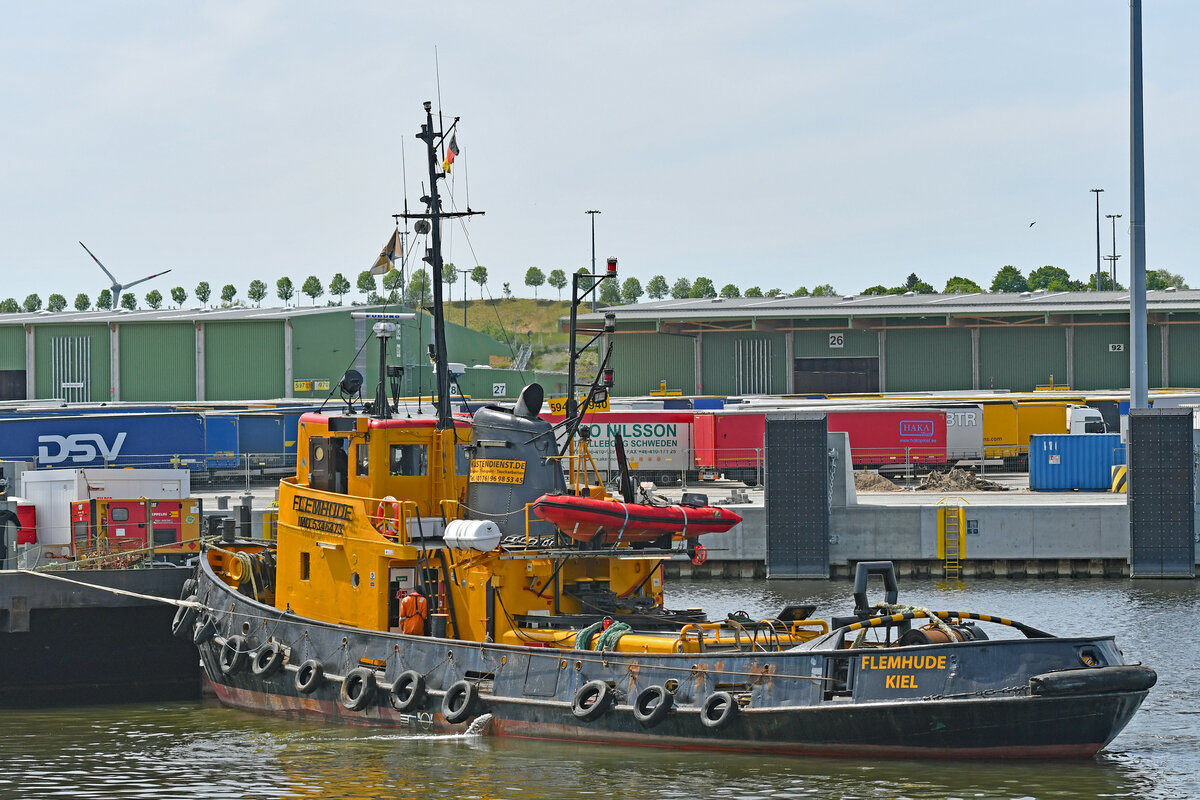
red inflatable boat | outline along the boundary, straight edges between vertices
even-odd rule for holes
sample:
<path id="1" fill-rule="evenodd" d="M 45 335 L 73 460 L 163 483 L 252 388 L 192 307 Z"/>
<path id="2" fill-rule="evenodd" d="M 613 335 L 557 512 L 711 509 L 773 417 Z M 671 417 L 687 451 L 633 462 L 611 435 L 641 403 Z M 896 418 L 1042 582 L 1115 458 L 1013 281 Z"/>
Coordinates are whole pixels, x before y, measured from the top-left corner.
<path id="1" fill-rule="evenodd" d="M 591 542 L 597 539 L 606 544 L 650 541 L 668 534 L 678 533 L 689 539 L 702 534 L 727 531 L 742 521 L 741 515 L 722 507 L 673 505 L 660 506 L 548 493 L 540 497 L 531 507 L 537 516 L 553 523 L 565 534 L 578 541 Z"/>

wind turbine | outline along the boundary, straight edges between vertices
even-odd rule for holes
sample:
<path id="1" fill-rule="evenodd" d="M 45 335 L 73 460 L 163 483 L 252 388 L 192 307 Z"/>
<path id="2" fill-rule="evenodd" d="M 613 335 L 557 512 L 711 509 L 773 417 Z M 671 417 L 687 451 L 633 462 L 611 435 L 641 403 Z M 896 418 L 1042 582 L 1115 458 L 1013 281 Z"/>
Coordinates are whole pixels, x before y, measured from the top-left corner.
<path id="1" fill-rule="evenodd" d="M 92 259 L 96 262 L 112 282 L 111 288 L 112 294 L 112 310 L 119 310 L 119 299 L 121 291 L 132 287 L 156 277 L 163 275 L 171 271 L 171 269 L 156 273 L 126 284 L 119 283 L 115 277 L 81 241 L 79 243 Z"/>

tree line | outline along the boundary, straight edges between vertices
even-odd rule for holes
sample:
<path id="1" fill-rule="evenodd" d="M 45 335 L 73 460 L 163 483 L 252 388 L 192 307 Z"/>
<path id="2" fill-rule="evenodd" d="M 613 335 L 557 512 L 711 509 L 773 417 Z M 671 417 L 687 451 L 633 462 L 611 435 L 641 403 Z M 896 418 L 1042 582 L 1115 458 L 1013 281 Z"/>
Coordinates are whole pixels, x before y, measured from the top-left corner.
<path id="1" fill-rule="evenodd" d="M 423 268 L 414 272 L 406 287 L 400 270 L 392 269 L 382 276 L 382 295 L 371 270 L 364 270 L 358 274 L 355 287 L 364 296 L 365 305 L 380 305 L 397 302 L 400 297 L 410 306 L 428 305 L 431 301 L 429 272 Z M 69 305 L 76 311 L 113 310 L 113 296 L 110 289 L 102 289 L 94 299 L 88 294 L 80 291 L 71 303 L 62 293 L 50 293 L 44 304 L 40 294 L 30 293 L 21 303 L 11 297 L 0 301 L 0 313 L 38 312 L 44 309 L 53 312 L 66 311 Z M 340 272 L 335 272 L 327 286 L 317 275 L 309 275 L 298 287 L 289 276 L 275 280 L 274 295 L 287 306 L 302 295 L 308 297 L 314 305 L 327 294 L 337 298 L 336 305 L 341 305 L 351 290 L 350 281 Z M 190 292 L 181 285 L 170 289 L 169 297 L 176 307 L 182 307 L 191 296 L 203 307 L 214 299 L 214 287 L 207 281 L 200 281 Z M 247 285 L 245 298 L 257 307 L 268 296 L 270 289 L 265 281 L 254 279 Z M 238 288 L 232 284 L 224 284 L 217 295 L 223 308 L 247 305 L 238 297 Z M 141 297 L 147 309 L 160 310 L 167 301 L 159 289 L 151 289 Z M 120 307 L 130 310 L 139 309 L 139 298 L 133 292 L 122 292 L 119 301 Z M 487 283 L 487 268 L 478 265 L 467 273 L 470 279 L 482 287 Z M 460 271 L 446 264 L 446 283 L 454 283 Z"/>
<path id="2" fill-rule="evenodd" d="M 790 290 L 752 286 L 743 291 L 733 282 L 718 288 L 709 277 L 679 278 L 670 283 L 659 273 L 644 284 L 635 276 L 619 281 L 602 281 L 597 300 L 606 305 L 635 304 L 646 296 L 649 300 L 792 296 L 834 296 L 840 294 L 830 283 Z M 955 275 L 947 280 L 941 293 L 1025 292 L 1043 289 L 1051 292 L 1096 290 L 1096 275 L 1090 275 L 1087 282 L 1073 279 L 1065 269 L 1049 265 L 1032 270 L 1026 275 L 1010 264 L 999 269 L 987 290 L 971 279 Z M 432 303 L 432 281 L 427 268 L 414 269 L 406 282 L 401 271 L 393 268 L 382 276 L 383 295 L 378 292 L 375 275 L 366 269 L 358 274 L 355 286 L 369 306 L 400 302 L 411 308 L 426 307 Z M 328 292 L 340 306 L 351 289 L 350 281 L 339 271 L 332 276 L 327 287 L 315 274 L 307 277 L 298 288 L 289 276 L 276 279 L 274 295 L 287 306 L 304 294 L 314 304 Z M 463 301 L 467 298 L 466 281 L 479 285 L 481 300 L 488 281 L 488 270 L 483 265 L 461 270 L 449 261 L 443 268 L 443 282 L 449 286 L 452 300 L 452 287 L 463 277 Z M 937 289 L 912 272 L 902 284 L 890 287 L 878 284 L 863 289 L 861 295 L 934 294 Z M 558 291 L 559 300 L 569 281 L 567 271 L 553 268 L 548 274 L 536 266 L 526 269 L 524 284 L 533 289 L 535 300 L 539 287 L 547 284 Z M 192 295 L 202 307 L 213 298 L 213 288 L 208 281 L 200 281 L 190 294 L 183 286 L 176 286 L 168 292 L 176 307 L 182 307 Z M 82 292 L 76 295 L 72 304 L 75 311 L 112 310 L 112 292 L 104 288 L 94 299 Z M 1189 288 L 1180 275 L 1161 269 L 1147 271 L 1147 289 Z M 0 302 L 0 313 L 37 312 L 44 308 L 39 294 L 29 294 L 22 303 L 11 297 Z M 247 285 L 246 298 L 257 307 L 268 296 L 269 286 L 256 278 Z M 220 288 L 219 298 L 223 307 L 244 306 L 233 283 Z M 48 296 L 44 307 L 53 313 L 66 310 L 69 302 L 64 294 L 54 293 Z M 157 288 L 142 296 L 147 309 L 161 309 L 166 299 Z M 137 295 L 127 292 L 120 295 L 120 306 L 133 311 L 139 307 Z M 1126 289 L 1102 271 L 1100 290 Z M 581 267 L 578 272 L 581 288 L 590 288 L 590 270 Z M 505 299 L 514 296 L 510 284 L 505 282 L 502 289 Z"/>
<path id="3" fill-rule="evenodd" d="M 840 294 L 831 284 L 821 284 L 810 289 L 802 285 L 789 293 L 777 287 L 764 290 L 759 286 L 752 286 L 743 291 L 732 282 L 718 289 L 711 279 L 701 276 L 692 281 L 682 276 L 670 284 L 663 275 L 654 275 L 644 287 L 638 278 L 630 277 L 619 283 L 606 281 L 600 286 L 599 301 L 608 305 L 635 304 L 646 295 L 652 300 L 672 299 L 798 296 L 832 296 Z M 941 294 L 960 294 L 992 292 L 1022 292 L 1042 289 L 1053 292 L 1066 291 L 1087 291 L 1096 289 L 1097 275 L 1091 275 L 1087 282 L 1073 279 L 1065 269 L 1049 265 L 1032 270 L 1026 275 L 1010 264 L 998 269 L 987 291 L 972 279 L 955 275 L 948 279 Z M 890 287 L 879 284 L 862 289 L 860 295 L 937 294 L 934 286 L 911 273 L 902 284 Z M 1189 288 L 1182 277 L 1163 269 L 1147 271 L 1147 289 Z M 525 283 L 534 289 L 535 299 L 537 287 L 547 282 L 559 289 L 567 284 L 563 270 L 553 270 L 548 278 L 535 266 L 526 271 Z M 1114 286 L 1109 274 L 1101 273 L 1099 290 L 1125 290 L 1119 282 Z M 587 268 L 581 268 L 578 273 L 589 274 Z"/>

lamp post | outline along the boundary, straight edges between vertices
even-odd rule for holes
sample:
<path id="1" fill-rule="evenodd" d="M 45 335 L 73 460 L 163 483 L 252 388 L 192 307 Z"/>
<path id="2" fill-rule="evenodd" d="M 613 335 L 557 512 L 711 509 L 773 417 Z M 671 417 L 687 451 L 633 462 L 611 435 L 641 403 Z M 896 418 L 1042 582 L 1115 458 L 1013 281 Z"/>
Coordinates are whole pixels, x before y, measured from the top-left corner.
<path id="1" fill-rule="evenodd" d="M 463 327 L 467 328 L 467 291 L 466 286 L 469 279 L 467 276 L 473 271 L 469 269 L 456 268 L 458 272 L 463 275 L 464 284 L 463 297 L 464 322 Z"/>
<path id="2" fill-rule="evenodd" d="M 1106 217 L 1112 221 L 1112 251 L 1110 259 L 1111 267 L 1111 272 L 1112 288 L 1116 290 L 1116 262 L 1119 257 L 1116 253 L 1115 244 L 1115 220 L 1121 218 L 1122 214 L 1107 214 Z"/>
<path id="3" fill-rule="evenodd" d="M 1100 220 L 1099 195 L 1105 189 L 1092 189 L 1091 192 L 1095 193 L 1096 199 L 1096 291 L 1100 291 L 1101 279 L 1101 260 L 1100 237 Z"/>
<path id="4" fill-rule="evenodd" d="M 591 217 L 591 232 L 592 242 L 591 265 L 591 273 L 595 274 L 596 270 L 595 257 L 595 215 L 600 214 L 600 210 L 587 210 L 585 213 Z M 591 309 L 593 313 L 597 311 L 597 300 L 596 293 L 593 293 L 591 300 Z"/>

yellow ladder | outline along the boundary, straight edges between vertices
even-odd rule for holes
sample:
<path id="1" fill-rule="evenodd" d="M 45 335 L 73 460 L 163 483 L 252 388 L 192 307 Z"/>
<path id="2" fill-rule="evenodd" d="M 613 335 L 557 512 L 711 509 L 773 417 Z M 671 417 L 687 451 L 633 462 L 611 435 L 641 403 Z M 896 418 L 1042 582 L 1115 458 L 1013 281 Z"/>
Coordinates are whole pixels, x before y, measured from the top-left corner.
<path id="1" fill-rule="evenodd" d="M 938 516 L 939 526 L 939 556 L 943 561 L 944 577 L 949 578 L 959 578 L 961 574 L 961 562 L 964 556 L 964 543 L 963 539 L 965 511 L 958 502 L 959 498 L 945 498 L 939 502 Z"/>

